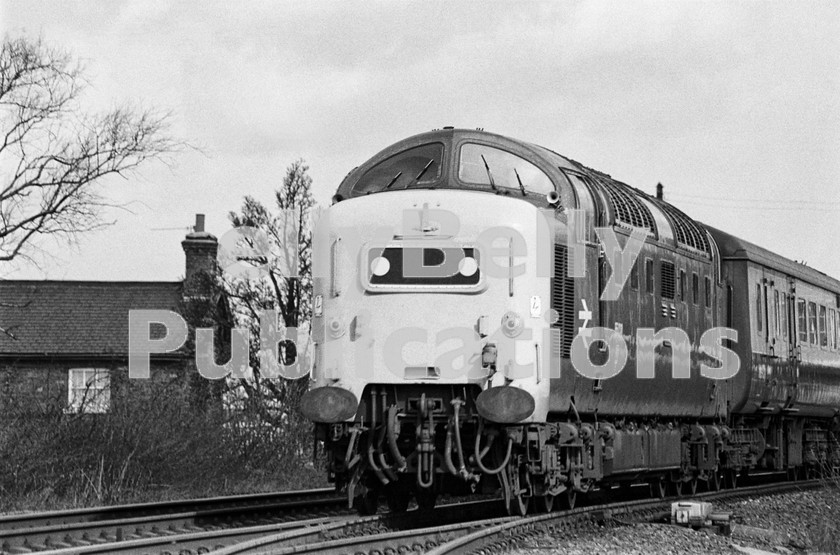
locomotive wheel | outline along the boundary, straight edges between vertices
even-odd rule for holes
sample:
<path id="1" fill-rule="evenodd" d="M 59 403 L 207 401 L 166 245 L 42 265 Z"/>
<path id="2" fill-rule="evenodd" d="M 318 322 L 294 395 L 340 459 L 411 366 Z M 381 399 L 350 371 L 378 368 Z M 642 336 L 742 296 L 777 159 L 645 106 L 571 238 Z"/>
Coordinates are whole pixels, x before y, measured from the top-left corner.
<path id="1" fill-rule="evenodd" d="M 373 489 L 368 489 L 366 493 L 355 497 L 354 506 L 360 515 L 366 516 L 376 514 L 378 507 L 378 492 Z"/>
<path id="2" fill-rule="evenodd" d="M 709 491 L 719 491 L 721 488 L 721 477 L 719 469 L 715 469 L 710 475 L 707 483 L 707 487 Z"/>
<path id="3" fill-rule="evenodd" d="M 724 477 L 724 487 L 727 489 L 736 489 L 737 487 L 738 477 L 736 469 L 726 469 Z"/>
<path id="4" fill-rule="evenodd" d="M 415 498 L 419 508 L 423 511 L 427 511 L 431 510 L 435 507 L 437 495 L 435 491 L 429 488 L 430 489 L 418 489 L 415 494 Z"/>
<path id="5" fill-rule="evenodd" d="M 512 516 L 523 516 L 527 515 L 528 503 L 528 499 L 523 496 L 525 495 L 521 494 L 511 496 L 510 501 L 508 507 L 508 513 Z"/>
<path id="6" fill-rule="evenodd" d="M 576 499 L 577 493 L 573 488 L 569 487 L 563 492 L 559 495 L 561 504 L 561 508 L 564 510 L 569 510 L 574 509 L 576 503 Z"/>
<path id="7" fill-rule="evenodd" d="M 402 513 L 406 511 L 408 507 L 410 499 L 410 491 L 396 483 L 386 489 L 385 495 L 389 510 L 393 513 Z"/>
<path id="8" fill-rule="evenodd" d="M 550 513 L 554 510 L 555 500 L 556 496 L 550 495 L 543 495 L 536 498 L 538 503 L 538 510 L 546 513 Z"/>
<path id="9" fill-rule="evenodd" d="M 528 475 L 524 468 L 519 468 L 509 465 L 505 471 L 509 474 L 510 496 L 507 509 L 510 516 L 525 516 L 528 511 L 529 498 L 525 495 L 528 491 L 526 486 L 528 483 Z"/>
<path id="10" fill-rule="evenodd" d="M 688 482 L 690 495 L 696 495 L 698 487 L 698 478 L 694 477 Z"/>
<path id="11" fill-rule="evenodd" d="M 744 487 L 749 486 L 751 482 L 751 479 L 749 471 L 749 467 L 744 467 L 741 471 L 740 475 L 739 480 L 743 488 Z"/>
<path id="12" fill-rule="evenodd" d="M 671 487 L 673 494 L 678 497 L 682 497 L 683 493 L 683 484 L 684 484 L 682 480 L 679 479 L 671 483 L 672 485 Z"/>
<path id="13" fill-rule="evenodd" d="M 654 479 L 649 482 L 651 495 L 653 497 L 659 499 L 666 497 L 667 489 L 667 482 L 663 479 Z"/>

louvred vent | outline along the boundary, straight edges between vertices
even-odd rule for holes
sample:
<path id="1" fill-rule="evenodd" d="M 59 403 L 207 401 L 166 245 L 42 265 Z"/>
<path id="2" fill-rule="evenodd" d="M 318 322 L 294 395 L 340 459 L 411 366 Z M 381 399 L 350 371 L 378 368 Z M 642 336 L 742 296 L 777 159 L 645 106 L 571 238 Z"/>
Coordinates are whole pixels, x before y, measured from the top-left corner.
<path id="1" fill-rule="evenodd" d="M 556 244 L 554 248 L 554 277 L 552 281 L 551 300 L 551 306 L 559 315 L 559 320 L 552 324 L 552 354 L 555 358 L 558 354 L 564 358 L 569 358 L 571 345 L 575 332 L 575 309 L 574 280 L 568 277 L 568 248 L 564 245 Z"/>

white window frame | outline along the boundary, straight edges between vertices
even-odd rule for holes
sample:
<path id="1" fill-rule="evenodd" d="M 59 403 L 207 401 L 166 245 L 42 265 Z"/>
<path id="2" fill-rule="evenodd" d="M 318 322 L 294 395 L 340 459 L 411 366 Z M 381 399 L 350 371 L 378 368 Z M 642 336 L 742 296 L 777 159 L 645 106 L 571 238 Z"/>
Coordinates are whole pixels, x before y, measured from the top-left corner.
<path id="1" fill-rule="evenodd" d="M 99 414 L 106 413 L 110 408 L 110 374 L 108 369 L 88 367 L 84 368 L 72 368 L 68 370 L 68 399 L 67 412 Z"/>

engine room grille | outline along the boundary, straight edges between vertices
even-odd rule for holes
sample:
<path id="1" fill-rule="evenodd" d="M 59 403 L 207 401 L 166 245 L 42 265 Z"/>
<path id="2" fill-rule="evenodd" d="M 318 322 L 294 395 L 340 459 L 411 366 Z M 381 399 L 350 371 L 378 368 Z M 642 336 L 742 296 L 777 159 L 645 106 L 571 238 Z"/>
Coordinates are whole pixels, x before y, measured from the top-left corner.
<path id="1" fill-rule="evenodd" d="M 669 299 L 674 299 L 675 295 L 675 267 L 673 263 L 666 261 L 661 261 L 660 282 L 660 294 L 662 298 Z"/>
<path id="2" fill-rule="evenodd" d="M 565 245 L 555 244 L 554 249 L 554 276 L 551 289 L 551 308 L 557 311 L 560 320 L 552 324 L 552 357 L 560 356 L 564 358 L 569 358 L 572 341 L 575 335 L 575 308 L 574 279 L 568 277 L 568 249 Z"/>
<path id="3" fill-rule="evenodd" d="M 665 202 L 659 202 L 658 206 L 664 211 L 671 221 L 673 225 L 678 245 L 691 248 L 705 253 L 710 255 L 710 246 L 706 236 L 705 232 L 698 227 L 693 220 L 676 208 Z"/>
<path id="4" fill-rule="evenodd" d="M 598 179 L 596 182 L 600 185 L 606 194 L 614 212 L 616 221 L 620 222 L 632 227 L 646 229 L 655 235 L 656 231 L 654 220 L 650 211 L 627 186 L 613 182 L 607 179 Z"/>

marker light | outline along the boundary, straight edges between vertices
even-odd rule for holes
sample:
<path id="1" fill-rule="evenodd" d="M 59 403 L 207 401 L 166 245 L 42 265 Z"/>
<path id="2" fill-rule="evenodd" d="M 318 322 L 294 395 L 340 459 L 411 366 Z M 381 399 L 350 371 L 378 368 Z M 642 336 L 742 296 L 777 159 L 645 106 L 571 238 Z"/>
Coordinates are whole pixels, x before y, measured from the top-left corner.
<path id="1" fill-rule="evenodd" d="M 341 318 L 337 317 L 334 317 L 329 320 L 328 325 L 328 329 L 331 337 L 335 338 L 339 338 L 344 335 L 345 331 L 345 325 Z"/>
<path id="2" fill-rule="evenodd" d="M 501 323 L 501 327 L 504 334 L 508 337 L 513 338 L 521 334 L 524 326 L 522 317 L 517 313 L 513 311 L 508 311 L 502 318 Z"/>
<path id="3" fill-rule="evenodd" d="M 390 262 L 386 258 L 382 257 L 377 257 L 371 262 L 370 267 L 371 272 L 375 275 L 380 277 L 388 273 L 390 269 Z"/>
<path id="4" fill-rule="evenodd" d="M 459 263 L 459 271 L 463 276 L 468 277 L 474 275 L 478 269 L 478 265 L 475 258 L 469 257 L 463 257 Z"/>

